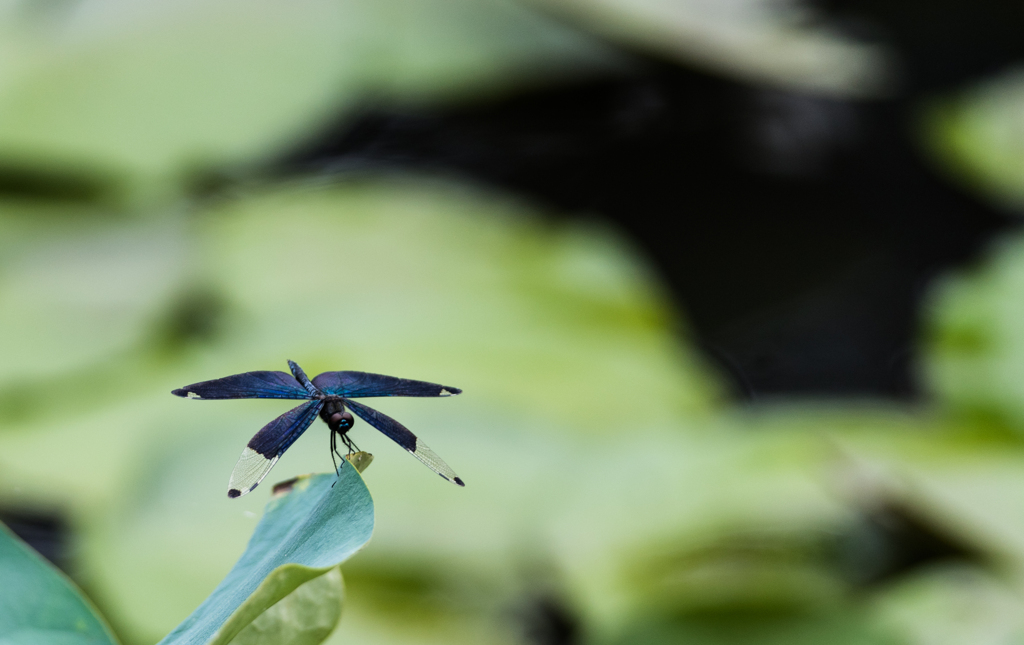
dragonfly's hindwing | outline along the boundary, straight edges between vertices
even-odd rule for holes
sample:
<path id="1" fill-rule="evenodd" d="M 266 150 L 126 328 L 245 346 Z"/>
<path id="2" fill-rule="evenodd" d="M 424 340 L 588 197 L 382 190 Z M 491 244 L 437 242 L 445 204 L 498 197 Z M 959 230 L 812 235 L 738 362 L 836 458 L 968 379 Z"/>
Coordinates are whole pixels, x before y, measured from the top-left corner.
<path id="1" fill-rule="evenodd" d="M 234 498 L 248 493 L 255 489 L 276 463 L 280 457 L 311 424 L 316 418 L 324 404 L 322 400 L 314 400 L 303 404 L 280 416 L 260 430 L 249 442 L 239 459 L 230 477 L 228 496 Z"/>
<path id="2" fill-rule="evenodd" d="M 357 402 L 346 400 L 345 404 L 358 416 L 404 448 L 432 470 L 443 478 L 464 487 L 463 482 L 447 464 L 415 435 L 400 423 L 376 410 Z"/>

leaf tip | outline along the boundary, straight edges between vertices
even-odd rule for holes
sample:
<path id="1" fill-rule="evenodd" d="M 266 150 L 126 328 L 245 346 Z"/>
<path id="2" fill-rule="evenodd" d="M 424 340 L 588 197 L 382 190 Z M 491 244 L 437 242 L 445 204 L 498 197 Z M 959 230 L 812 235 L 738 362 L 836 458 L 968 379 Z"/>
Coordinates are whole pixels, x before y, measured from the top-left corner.
<path id="1" fill-rule="evenodd" d="M 373 456 L 371 453 L 360 451 L 346 456 L 345 459 L 350 462 L 361 475 L 373 460 Z"/>

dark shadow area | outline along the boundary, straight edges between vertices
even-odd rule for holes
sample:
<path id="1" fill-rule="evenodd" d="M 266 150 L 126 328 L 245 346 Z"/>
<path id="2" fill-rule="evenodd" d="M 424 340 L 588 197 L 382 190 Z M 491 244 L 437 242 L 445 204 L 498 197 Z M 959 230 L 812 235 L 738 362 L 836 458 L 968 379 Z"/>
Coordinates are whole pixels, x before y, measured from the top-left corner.
<path id="1" fill-rule="evenodd" d="M 97 203 L 110 199 L 116 190 L 112 182 L 107 182 L 86 173 L 80 173 L 50 169 L 46 171 L 37 171 L 29 168 L 0 164 L 0 196 L 7 198 L 72 202 Z"/>
<path id="2" fill-rule="evenodd" d="M 0 521 L 37 552 L 61 570 L 67 572 L 72 560 L 69 546 L 70 542 L 70 528 L 65 518 L 56 513 L 47 513 L 37 510 L 4 508 L 0 510 Z"/>
<path id="3" fill-rule="evenodd" d="M 564 601 L 552 595 L 539 595 L 526 601 L 516 615 L 523 642 L 530 645 L 575 645 L 582 642 L 580 620 Z"/>
<path id="4" fill-rule="evenodd" d="M 1019 2 L 999 0 L 966 1 L 959 0 L 812 0 L 809 4 L 821 10 L 831 26 L 859 38 L 883 43 L 898 53 L 900 90 L 907 96 L 954 89 L 1000 71 L 1024 57 L 1024 7 Z"/>
<path id="5" fill-rule="evenodd" d="M 840 561 L 849 581 L 856 586 L 865 589 L 879 587 L 934 565 L 957 562 L 996 569 L 992 556 L 983 550 L 966 542 L 904 504 L 889 502 L 865 511 L 851 530 L 842 536 L 840 547 Z"/>

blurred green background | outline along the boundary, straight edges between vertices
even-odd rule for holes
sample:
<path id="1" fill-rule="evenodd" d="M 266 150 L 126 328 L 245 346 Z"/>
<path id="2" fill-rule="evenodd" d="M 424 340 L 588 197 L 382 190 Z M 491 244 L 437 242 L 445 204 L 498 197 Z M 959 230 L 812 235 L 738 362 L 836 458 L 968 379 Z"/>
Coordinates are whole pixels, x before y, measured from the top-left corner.
<path id="1" fill-rule="evenodd" d="M 309 372 L 355 369 L 452 384 L 466 392 L 452 400 L 386 400 L 378 406 L 420 435 L 468 483 L 464 490 L 446 484 L 362 423 L 353 438 L 377 458 L 365 476 L 375 500 L 377 526 L 369 546 L 344 567 L 347 604 L 332 643 L 780 643 L 1024 643 L 1024 238 L 1011 229 L 971 264 L 951 268 L 927 287 L 919 338 L 921 397 L 912 401 L 798 396 L 743 403 L 729 377 L 701 351 L 651 262 L 616 226 L 599 218 L 561 219 L 527 198 L 440 173 L 403 171 L 269 179 L 257 170 L 335 121 L 368 105 L 433 106 L 622 69 L 626 45 L 731 78 L 841 97 L 875 96 L 885 92 L 884 54 L 754 0 L 721 4 L 613 1 L 411 0 L 186 1 L 12 0 L 0 3 L 0 520 L 42 531 L 39 541 L 106 614 L 125 645 L 156 642 L 202 601 L 240 554 L 268 497 L 263 490 L 235 501 L 225 497 L 227 479 L 245 441 L 287 406 L 271 401 L 185 402 L 168 393 L 188 383 L 297 361 Z M 1024 82 L 1011 72 L 922 103 L 918 136 L 948 180 L 1012 214 L 1024 200 Z M 316 423 L 276 466 L 273 481 L 330 469 L 325 428 Z"/>

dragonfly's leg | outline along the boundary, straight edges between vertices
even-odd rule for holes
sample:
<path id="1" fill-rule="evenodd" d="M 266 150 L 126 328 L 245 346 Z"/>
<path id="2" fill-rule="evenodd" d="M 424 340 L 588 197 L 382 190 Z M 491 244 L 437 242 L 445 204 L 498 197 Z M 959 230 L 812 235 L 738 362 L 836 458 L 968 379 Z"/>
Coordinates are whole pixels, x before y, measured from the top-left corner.
<path id="1" fill-rule="evenodd" d="M 336 456 L 340 457 L 337 450 L 336 433 L 332 430 L 330 438 L 330 444 L 332 460 L 335 470 L 337 475 L 340 476 L 340 469 Z M 342 460 L 342 467 L 343 465 L 343 458 Z"/>
<path id="2" fill-rule="evenodd" d="M 352 455 L 354 453 L 359 451 L 358 446 L 346 435 L 342 435 L 342 440 L 348 450 L 348 455 Z"/>

